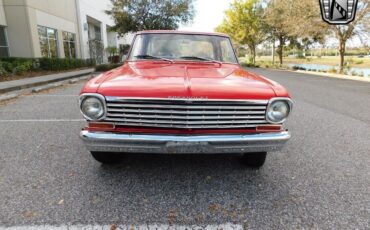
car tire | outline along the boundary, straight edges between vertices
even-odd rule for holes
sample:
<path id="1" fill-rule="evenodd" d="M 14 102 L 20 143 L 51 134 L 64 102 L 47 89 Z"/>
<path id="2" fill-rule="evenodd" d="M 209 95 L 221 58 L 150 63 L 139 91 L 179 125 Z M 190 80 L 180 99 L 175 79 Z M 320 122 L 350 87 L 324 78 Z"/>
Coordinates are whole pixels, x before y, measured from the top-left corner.
<path id="1" fill-rule="evenodd" d="M 123 154 L 110 152 L 91 152 L 91 154 L 95 160 L 103 164 L 117 164 L 122 162 L 123 158 Z"/>
<path id="2" fill-rule="evenodd" d="M 263 166 L 265 162 L 267 153 L 265 152 L 257 152 L 253 153 L 247 153 L 243 154 L 242 159 L 243 164 L 249 167 L 254 168 L 259 168 Z"/>

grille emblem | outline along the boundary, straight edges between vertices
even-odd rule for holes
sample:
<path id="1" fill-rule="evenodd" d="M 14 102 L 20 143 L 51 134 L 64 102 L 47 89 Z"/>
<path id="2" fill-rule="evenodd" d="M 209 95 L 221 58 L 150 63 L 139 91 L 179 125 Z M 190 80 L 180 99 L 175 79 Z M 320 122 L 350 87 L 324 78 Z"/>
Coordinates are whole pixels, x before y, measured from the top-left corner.
<path id="1" fill-rule="evenodd" d="M 207 97 L 199 97 L 193 96 L 195 97 L 189 96 L 182 97 L 180 96 L 171 96 L 167 97 L 170 99 L 185 100 L 206 100 L 209 98 Z"/>
<path id="2" fill-rule="evenodd" d="M 347 24 L 353 21 L 355 17 L 357 5 L 358 0 L 320 0 L 321 14 L 324 21 L 330 24 Z"/>

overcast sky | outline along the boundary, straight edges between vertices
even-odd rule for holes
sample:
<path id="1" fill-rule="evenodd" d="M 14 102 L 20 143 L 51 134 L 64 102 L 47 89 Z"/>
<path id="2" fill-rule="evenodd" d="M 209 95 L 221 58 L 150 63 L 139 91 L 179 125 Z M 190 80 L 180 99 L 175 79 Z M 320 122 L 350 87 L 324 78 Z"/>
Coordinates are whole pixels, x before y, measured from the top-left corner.
<path id="1" fill-rule="evenodd" d="M 233 0 L 196 0 L 195 5 L 195 11 L 196 15 L 194 19 L 193 24 L 189 25 L 181 26 L 178 30 L 190 31 L 209 32 L 213 32 L 215 28 L 222 22 L 224 15 L 224 11 L 228 9 L 230 4 Z"/>

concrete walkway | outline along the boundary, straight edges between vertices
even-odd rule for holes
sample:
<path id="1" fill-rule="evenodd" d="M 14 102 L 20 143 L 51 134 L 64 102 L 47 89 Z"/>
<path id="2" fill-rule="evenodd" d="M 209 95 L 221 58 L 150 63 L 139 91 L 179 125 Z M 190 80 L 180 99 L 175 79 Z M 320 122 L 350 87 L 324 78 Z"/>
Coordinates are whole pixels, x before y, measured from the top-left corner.
<path id="1" fill-rule="evenodd" d="M 0 82 L 0 94 L 12 91 L 24 89 L 42 85 L 45 84 L 61 81 L 73 78 L 79 77 L 85 75 L 90 74 L 95 71 L 92 67 L 88 69 L 61 73 L 56 74 L 46 75 L 38 77 L 27 78 L 18 80 L 2 82 Z"/>

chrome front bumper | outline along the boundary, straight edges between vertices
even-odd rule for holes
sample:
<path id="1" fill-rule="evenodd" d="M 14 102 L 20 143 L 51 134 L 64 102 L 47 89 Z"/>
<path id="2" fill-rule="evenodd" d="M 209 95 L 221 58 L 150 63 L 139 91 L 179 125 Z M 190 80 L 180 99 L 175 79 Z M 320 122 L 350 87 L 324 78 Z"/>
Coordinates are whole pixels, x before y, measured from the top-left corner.
<path id="1" fill-rule="evenodd" d="M 290 138 L 290 134 L 286 131 L 270 133 L 250 134 L 210 135 L 187 135 L 143 134 L 130 134 L 103 132 L 96 132 L 84 130 L 79 134 L 89 151 L 104 152 L 140 153 L 185 154 L 217 154 L 228 153 L 233 154 L 253 152 L 267 152 L 280 150 Z"/>

